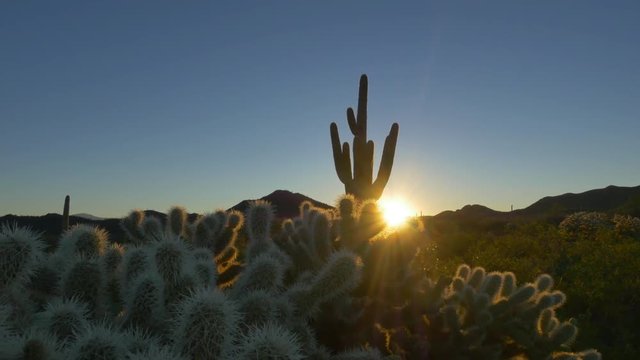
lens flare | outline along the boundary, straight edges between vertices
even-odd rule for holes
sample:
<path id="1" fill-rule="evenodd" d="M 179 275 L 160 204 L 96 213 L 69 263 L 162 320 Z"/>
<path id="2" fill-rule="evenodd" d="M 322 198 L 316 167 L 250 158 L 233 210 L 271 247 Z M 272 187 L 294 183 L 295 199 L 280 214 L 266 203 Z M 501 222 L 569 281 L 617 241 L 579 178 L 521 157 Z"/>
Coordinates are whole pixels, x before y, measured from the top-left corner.
<path id="1" fill-rule="evenodd" d="M 379 199 L 378 204 L 382 210 L 384 218 L 388 226 L 395 227 L 400 225 L 404 223 L 412 214 L 411 210 L 407 203 L 397 198 L 390 198 L 386 199 Z"/>

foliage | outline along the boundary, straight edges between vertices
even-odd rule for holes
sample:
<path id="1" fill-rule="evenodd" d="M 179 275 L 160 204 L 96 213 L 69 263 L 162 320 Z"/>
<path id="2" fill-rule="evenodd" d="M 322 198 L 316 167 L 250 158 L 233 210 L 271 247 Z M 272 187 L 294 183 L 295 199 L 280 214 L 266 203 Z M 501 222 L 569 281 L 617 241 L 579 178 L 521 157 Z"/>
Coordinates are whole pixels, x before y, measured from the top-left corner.
<path id="1" fill-rule="evenodd" d="M 576 340 L 576 347 L 596 346 L 607 358 L 624 359 L 640 357 L 640 334 L 636 325 L 640 320 L 640 313 L 637 309 L 640 291 L 640 282 L 636 275 L 640 265 L 640 242 L 633 226 L 637 218 L 621 215 L 610 215 L 599 213 L 578 213 L 569 216 L 558 225 L 546 223 L 531 223 L 505 224 L 500 232 L 478 229 L 462 229 L 456 226 L 437 224 L 424 241 L 429 245 L 421 248 L 420 263 L 432 276 L 450 273 L 454 263 L 463 261 L 476 266 L 481 266 L 490 271 L 511 271 L 524 281 L 534 281 L 539 273 L 547 273 L 557 280 L 555 284 L 567 294 L 567 303 L 556 312 L 560 315 L 574 318 L 581 330 Z"/>
<path id="2" fill-rule="evenodd" d="M 256 202 L 246 211 L 247 244 L 240 247 L 237 239 L 246 219 L 241 213 L 220 211 L 204 215 L 189 224 L 184 208 L 172 207 L 166 226 L 135 210 L 121 222 L 129 238 L 114 243 L 103 230 L 79 225 L 64 233 L 57 249 L 45 254 L 38 233 L 4 226 L 0 240 L 4 254 L 20 244 L 22 257 L 3 257 L 2 268 L 17 269 L 5 273 L 4 288 L 26 289 L 3 294 L 0 334 L 8 356 L 19 357 L 34 354 L 35 358 L 143 358 L 151 356 L 209 359 L 262 358 L 376 359 L 387 356 L 411 359 L 521 356 L 531 358 L 598 358 L 595 352 L 569 353 L 578 330 L 572 322 L 560 321 L 556 315 L 566 296 L 552 288 L 552 277 L 544 275 L 532 283 L 517 286 L 513 273 L 488 273 L 480 267 L 459 266 L 453 278 L 428 279 L 422 263 L 430 250 L 423 242 L 425 233 L 419 221 L 413 220 L 398 229 L 386 229 L 376 203 L 347 195 L 338 200 L 338 211 L 323 211 L 303 202 L 298 218 L 283 221 L 280 231 L 273 232 L 273 210 L 267 202 Z M 503 249 L 505 257 L 522 250 L 530 239 L 525 232 L 508 238 L 525 240 Z M 57 279 L 48 291 L 36 291 L 34 284 L 46 283 L 45 278 Z M 497 261 L 480 251 L 473 261 Z M 588 304 L 606 303 L 595 295 Z M 566 274 L 580 278 L 579 267 Z M 470 249 L 480 248 L 462 235 Z M 533 250 L 537 255 L 548 251 L 544 246 Z M 431 267 L 431 276 L 439 270 Z M 533 272 L 548 266 L 544 263 Z"/>

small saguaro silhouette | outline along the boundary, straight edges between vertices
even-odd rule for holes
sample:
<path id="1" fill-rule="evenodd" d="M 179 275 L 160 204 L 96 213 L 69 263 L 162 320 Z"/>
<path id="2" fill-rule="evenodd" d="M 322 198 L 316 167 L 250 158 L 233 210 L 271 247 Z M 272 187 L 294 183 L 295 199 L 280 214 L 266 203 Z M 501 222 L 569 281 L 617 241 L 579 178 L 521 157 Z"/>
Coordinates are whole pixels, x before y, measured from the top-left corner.
<path id="1" fill-rule="evenodd" d="M 69 229 L 70 225 L 69 224 L 69 214 L 70 200 L 70 196 L 66 194 L 63 210 L 62 224 L 62 228 L 63 232 Z"/>
<path id="2" fill-rule="evenodd" d="M 353 195 L 360 200 L 373 199 L 379 199 L 389 179 L 393 163 L 399 128 L 398 123 L 393 123 L 389 134 L 385 140 L 382 157 L 376 180 L 373 180 L 373 164 L 374 144 L 373 140 L 367 140 L 367 105 L 368 83 L 367 76 L 363 74 L 360 79 L 357 115 L 352 108 L 347 108 L 347 119 L 350 130 L 354 136 L 353 143 L 353 176 L 350 154 L 349 142 L 341 143 L 336 123 L 332 122 L 330 126 L 330 130 L 334 161 L 337 174 L 340 180 L 345 186 L 345 193 Z"/>

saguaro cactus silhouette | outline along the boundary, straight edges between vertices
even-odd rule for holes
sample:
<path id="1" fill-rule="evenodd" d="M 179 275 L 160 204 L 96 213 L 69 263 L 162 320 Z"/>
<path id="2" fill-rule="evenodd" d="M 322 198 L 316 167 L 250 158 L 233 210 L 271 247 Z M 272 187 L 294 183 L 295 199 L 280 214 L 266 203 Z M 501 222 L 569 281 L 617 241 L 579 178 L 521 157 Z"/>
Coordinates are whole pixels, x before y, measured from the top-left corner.
<path id="1" fill-rule="evenodd" d="M 69 216 L 70 196 L 66 194 L 65 201 L 63 210 L 62 227 L 63 232 L 69 229 Z"/>
<path id="2" fill-rule="evenodd" d="M 373 182 L 373 163 L 374 145 L 373 141 L 367 139 L 367 105 L 368 83 L 367 76 L 363 74 L 360 79 L 357 115 L 351 107 L 347 109 L 347 119 L 350 130 L 354 136 L 353 145 L 353 174 L 352 176 L 349 142 L 341 143 L 336 123 L 331 123 L 330 130 L 335 167 L 339 179 L 345 186 L 345 192 L 353 195 L 360 200 L 371 199 L 379 199 L 389 179 L 393 163 L 399 128 L 398 123 L 393 123 L 389 134 L 385 140 L 381 162 L 376 180 Z"/>

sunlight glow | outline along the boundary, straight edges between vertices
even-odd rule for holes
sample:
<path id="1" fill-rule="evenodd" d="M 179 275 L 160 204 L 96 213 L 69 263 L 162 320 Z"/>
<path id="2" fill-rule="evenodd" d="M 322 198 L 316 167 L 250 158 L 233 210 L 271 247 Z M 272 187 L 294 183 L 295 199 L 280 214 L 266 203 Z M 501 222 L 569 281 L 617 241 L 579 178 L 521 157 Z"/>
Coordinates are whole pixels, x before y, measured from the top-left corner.
<path id="1" fill-rule="evenodd" d="M 382 210 L 384 218 L 388 226 L 394 227 L 398 226 L 402 224 L 412 215 L 412 211 L 406 202 L 398 198 L 391 198 L 387 199 L 379 199 L 378 204 Z"/>

